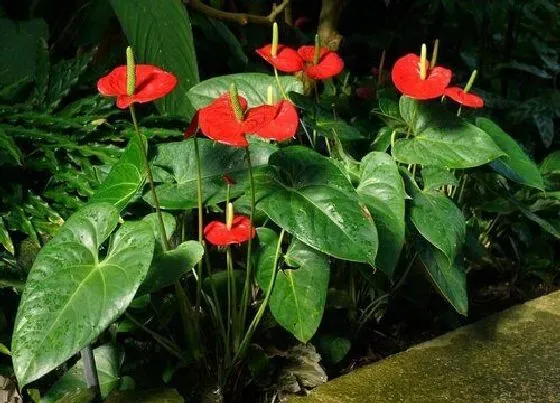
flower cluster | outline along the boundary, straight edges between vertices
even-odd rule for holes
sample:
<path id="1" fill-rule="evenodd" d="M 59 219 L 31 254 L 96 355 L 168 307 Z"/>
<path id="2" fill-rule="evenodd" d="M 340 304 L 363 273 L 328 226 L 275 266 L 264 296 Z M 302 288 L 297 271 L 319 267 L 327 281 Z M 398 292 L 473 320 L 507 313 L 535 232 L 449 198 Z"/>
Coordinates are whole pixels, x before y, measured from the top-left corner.
<path id="1" fill-rule="evenodd" d="M 316 35 L 315 45 L 305 45 L 300 47 L 297 51 L 287 46 L 278 43 L 278 28 L 276 22 L 273 26 L 273 41 L 256 51 L 261 57 L 273 66 L 276 70 L 288 73 L 297 73 L 302 72 L 309 78 L 315 80 L 325 80 L 333 77 L 339 74 L 344 68 L 344 63 L 340 56 L 336 53 L 320 46 L 319 39 Z"/>
<path id="2" fill-rule="evenodd" d="M 437 46 L 434 50 L 434 54 L 430 64 L 426 57 L 426 45 L 422 45 L 422 51 L 420 56 L 411 53 L 404 56 L 397 60 L 392 70 L 391 74 L 392 80 L 398 90 L 405 95 L 411 98 L 421 100 L 435 99 L 443 96 L 447 96 L 464 106 L 475 108 L 481 108 L 484 104 L 482 98 L 470 92 L 473 83 L 476 76 L 476 70 L 473 74 L 464 89 L 457 87 L 448 87 L 452 77 L 452 71 L 446 68 L 436 66 Z"/>

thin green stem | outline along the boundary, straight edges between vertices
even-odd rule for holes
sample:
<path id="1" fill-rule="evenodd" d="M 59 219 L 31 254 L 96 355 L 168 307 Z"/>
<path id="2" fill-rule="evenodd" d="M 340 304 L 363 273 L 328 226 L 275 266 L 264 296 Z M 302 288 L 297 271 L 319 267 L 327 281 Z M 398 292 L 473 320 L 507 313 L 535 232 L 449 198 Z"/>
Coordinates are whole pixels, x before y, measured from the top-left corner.
<path id="1" fill-rule="evenodd" d="M 275 78 L 278 86 L 283 98 L 287 100 L 289 100 L 289 99 L 280 81 L 277 69 L 274 67 Z"/>
<path id="2" fill-rule="evenodd" d="M 134 106 L 131 104 L 129 108 L 135 130 L 135 133 L 139 141 L 149 184 L 153 198 L 157 216 L 159 224 L 162 241 L 163 246 L 165 251 L 169 250 L 170 248 L 169 242 L 167 238 L 165 227 L 161 210 L 155 187 L 153 176 L 149 163 L 147 155 L 147 150 L 142 136 L 140 133 L 139 127 L 136 116 Z"/>
<path id="3" fill-rule="evenodd" d="M 202 192 L 202 181 L 201 164 L 199 146 L 197 138 L 195 133 L 194 140 L 194 146 L 197 169 L 197 187 L 198 209 L 198 235 L 200 244 L 204 247 L 203 242 L 203 215 Z M 197 327 L 200 327 L 200 313 L 202 289 L 203 261 L 202 259 L 198 262 L 197 273 L 197 283 L 195 301 L 195 309 L 197 320 Z"/>
<path id="4" fill-rule="evenodd" d="M 235 363 L 244 353 L 266 310 L 276 277 L 278 262 L 280 255 L 283 238 L 285 234 L 285 230 L 283 228 L 278 239 L 275 255 L 272 275 L 266 291 L 264 299 L 251 323 L 248 328 L 244 338 L 240 345 L 238 350 L 234 358 L 233 363 Z"/>
<path id="5" fill-rule="evenodd" d="M 252 237 L 249 237 L 247 251 L 246 271 L 246 275 L 244 287 L 241 302 L 241 312 L 239 326 L 240 331 L 244 329 L 247 311 L 247 307 L 249 302 L 249 298 L 252 274 L 251 272 L 252 254 Z M 256 200 L 255 191 L 255 184 L 249 148 L 247 146 L 246 151 L 246 155 L 248 168 L 248 172 L 250 184 L 251 201 L 250 216 L 250 228 L 252 228 L 255 211 Z"/>
<path id="6" fill-rule="evenodd" d="M 228 334 L 232 334 L 231 339 L 228 336 L 228 340 L 233 340 L 233 345 L 235 350 L 240 337 L 237 325 L 237 289 L 234 276 L 231 248 L 228 245 L 226 252 L 227 285 L 228 287 Z"/>

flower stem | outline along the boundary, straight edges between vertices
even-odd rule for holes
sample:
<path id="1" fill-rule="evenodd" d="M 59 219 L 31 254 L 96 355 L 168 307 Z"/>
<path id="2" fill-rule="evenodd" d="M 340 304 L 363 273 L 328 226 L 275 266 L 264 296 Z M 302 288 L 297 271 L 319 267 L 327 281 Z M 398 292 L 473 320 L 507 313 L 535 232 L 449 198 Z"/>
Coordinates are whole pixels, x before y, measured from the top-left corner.
<path id="1" fill-rule="evenodd" d="M 201 162 L 198 140 L 195 133 L 194 139 L 193 137 L 195 155 L 197 167 L 197 187 L 198 209 L 198 235 L 200 244 L 204 249 L 203 232 L 203 215 L 202 192 L 202 185 Z M 197 320 L 197 327 L 199 325 L 202 289 L 203 260 L 201 259 L 198 264 L 197 271 L 197 283 L 195 301 L 195 309 Z"/>
<path id="2" fill-rule="evenodd" d="M 246 271 L 246 275 L 244 287 L 241 302 L 241 312 L 239 325 L 239 329 L 244 329 L 247 311 L 247 306 L 249 302 L 249 298 L 251 282 L 252 244 L 252 237 L 249 237 L 247 251 Z M 251 199 L 250 220 L 250 228 L 252 231 L 256 202 L 254 178 L 249 148 L 247 146 L 246 151 L 246 155 L 249 175 Z"/>
<path id="3" fill-rule="evenodd" d="M 228 245 L 226 252 L 227 262 L 226 260 L 228 295 L 228 333 L 233 335 L 232 336 L 234 348 L 236 348 L 239 338 L 239 333 L 237 327 L 237 287 L 236 287 L 233 269 L 233 264 L 231 248 Z M 227 340 L 230 340 L 229 336 Z"/>
<path id="4" fill-rule="evenodd" d="M 136 135 L 140 144 L 142 154 L 145 167 L 147 174 L 148 180 L 153 198 L 157 217 L 159 224 L 163 247 L 165 251 L 168 251 L 170 248 L 169 242 L 167 238 L 165 227 L 161 210 L 154 183 L 153 175 L 148 161 L 146 145 L 144 144 L 144 140 L 140 132 L 135 110 L 133 105 L 130 105 L 129 108 L 135 130 Z"/>
<path id="5" fill-rule="evenodd" d="M 289 99 L 280 81 L 277 69 L 274 67 L 275 78 L 279 89 L 284 99 L 289 100 Z"/>
<path id="6" fill-rule="evenodd" d="M 276 276 L 279 257 L 280 255 L 283 238 L 285 234 L 285 230 L 283 228 L 278 239 L 275 255 L 273 266 L 273 272 L 267 288 L 266 290 L 264 299 L 250 325 L 249 326 L 244 338 L 234 358 L 233 362 L 235 363 L 239 357 L 242 357 L 250 341 L 252 336 L 257 328 L 263 315 L 264 315 L 274 284 Z"/>

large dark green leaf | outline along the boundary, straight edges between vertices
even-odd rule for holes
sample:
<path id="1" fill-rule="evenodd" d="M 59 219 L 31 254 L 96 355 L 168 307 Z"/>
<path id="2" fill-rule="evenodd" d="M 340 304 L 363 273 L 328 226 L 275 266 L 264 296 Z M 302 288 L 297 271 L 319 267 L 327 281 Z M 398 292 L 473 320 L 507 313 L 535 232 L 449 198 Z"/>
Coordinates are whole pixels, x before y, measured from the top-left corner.
<path id="1" fill-rule="evenodd" d="M 15 143 L 14 139 L 6 134 L 2 128 L 0 128 L 0 153 L 3 151 L 12 158 L 14 163 L 18 165 L 22 165 L 22 160 L 23 156 L 21 151 Z"/>
<path id="2" fill-rule="evenodd" d="M 0 60 L 2 60 L 2 66 L 0 69 L 0 86 L 10 85 L 21 80 L 32 80 L 35 74 L 36 58 L 39 49 L 44 41 L 48 41 L 48 27 L 44 20 L 40 19 L 34 19 L 27 21 L 15 22 L 7 18 L 0 18 Z"/>
<path id="3" fill-rule="evenodd" d="M 119 371 L 119 362 L 117 350 L 114 346 L 107 344 L 96 348 L 93 352 L 95 360 L 101 393 L 101 397 L 105 399 L 111 391 L 115 389 L 120 384 Z M 41 403 L 54 403 L 63 398 L 68 399 L 72 396 L 78 395 L 88 388 L 85 380 L 83 362 L 81 358 L 70 370 L 63 375 L 41 399 Z"/>
<path id="4" fill-rule="evenodd" d="M 268 228 L 257 228 L 258 242 L 258 253 L 256 257 L 256 277 L 257 283 L 261 289 L 266 290 L 270 283 L 271 278 L 276 268 L 274 264 L 278 239 L 278 234 L 274 231 Z"/>
<path id="5" fill-rule="evenodd" d="M 259 172 L 255 177 L 257 192 L 257 208 L 265 212 L 273 221 L 300 240 L 310 246 L 337 258 L 368 263 L 374 266 L 377 249 L 377 232 L 374 224 L 360 204 L 357 194 L 345 175 L 339 168 L 327 158 L 307 148 L 299 146 L 291 146 L 282 149 L 271 156 L 269 160 L 270 169 Z"/>
<path id="6" fill-rule="evenodd" d="M 385 153 L 379 152 L 372 152 L 363 158 L 360 165 L 360 182 L 357 188 L 361 201 L 366 204 L 378 229 L 379 241 L 379 247 L 376 262 L 378 267 L 391 277 L 400 255 L 404 243 L 405 231 L 405 191 L 403 181 L 399 173 L 397 165 L 391 157 Z"/>
<path id="7" fill-rule="evenodd" d="M 421 242 L 419 257 L 437 288 L 444 297 L 455 309 L 459 313 L 466 316 L 468 313 L 468 299 L 466 287 L 466 277 L 463 269 L 453 262 L 450 264 L 448 259 L 440 250 L 435 248 L 426 242 Z"/>
<path id="8" fill-rule="evenodd" d="M 127 36 L 138 57 L 139 62 L 153 64 L 173 73 L 178 78 L 178 84 L 174 91 L 156 103 L 160 113 L 175 116 L 185 116 L 192 117 L 194 111 L 187 96 L 187 91 L 199 81 L 198 69 L 193 40 L 190 20 L 184 5 L 180 0 L 137 0 L 133 1 L 125 0 L 111 0 L 112 5 Z"/>
<path id="9" fill-rule="evenodd" d="M 240 73 L 217 77 L 202 82 L 190 89 L 188 93 L 189 99 L 196 110 L 206 106 L 222 94 L 228 92 L 231 84 L 235 82 L 240 95 L 247 99 L 249 107 L 258 106 L 267 103 L 267 95 L 268 87 L 271 86 L 274 90 L 275 100 L 281 99 L 281 92 L 274 77 L 263 73 Z M 280 82 L 286 93 L 293 92 L 301 93 L 304 90 L 301 81 L 291 76 L 280 77 Z"/>
<path id="10" fill-rule="evenodd" d="M 399 104 L 401 116 L 407 123 L 411 137 L 397 139 L 391 153 L 397 161 L 408 164 L 432 165 L 447 168 L 467 168 L 485 164 L 505 154 L 500 149 L 484 131 L 437 107 L 429 108 L 424 104 L 403 96 Z"/>
<path id="11" fill-rule="evenodd" d="M 197 186 L 197 166 L 194 143 L 194 138 L 177 143 L 170 143 L 159 145 L 157 149 L 157 153 L 153 161 L 155 181 L 159 183 L 156 187 L 157 194 L 162 208 L 182 210 L 196 208 L 198 199 Z M 228 175 L 238 183 L 231 188 L 232 197 L 238 196 L 244 192 L 248 175 L 245 150 L 215 143 L 207 139 L 198 139 L 201 162 L 203 203 L 208 204 L 214 204 L 224 201 L 226 197 L 227 186 L 223 179 L 223 175 Z M 257 140 L 251 142 L 250 149 L 253 167 L 258 167 L 267 164 L 268 158 L 277 148 L 272 144 Z M 147 202 L 153 204 L 152 194 L 148 192 L 143 196 Z"/>
<path id="12" fill-rule="evenodd" d="M 71 216 L 58 233 L 39 253 L 30 272 L 17 314 L 12 343 L 15 373 L 21 387 L 40 377 L 60 364 L 93 340 L 114 320 L 123 312 L 132 300 L 150 265 L 154 247 L 153 231 L 147 222 L 125 223 L 112 238 L 111 246 L 105 259 L 101 260 L 98 252 L 99 248 L 117 226 L 119 219 L 118 210 L 112 205 L 105 202 L 87 206 Z"/>
<path id="13" fill-rule="evenodd" d="M 560 175 L 560 151 L 556 151 L 546 156 L 546 157 L 541 163 L 539 167 L 541 174 L 545 176 Z"/>
<path id="14" fill-rule="evenodd" d="M 106 202 L 111 203 L 120 210 L 124 209 L 128 203 L 136 194 L 144 182 L 146 176 L 146 172 L 142 148 L 139 139 L 135 136 L 130 141 L 125 151 L 119 160 L 112 168 L 105 180 L 90 198 L 89 203 Z M 142 137 L 145 148 L 146 144 L 145 138 Z"/>
<path id="15" fill-rule="evenodd" d="M 507 155 L 492 162 L 491 166 L 499 173 L 516 182 L 537 188 L 544 191 L 544 185 L 542 177 L 537 166 L 521 148 L 517 142 L 506 133 L 497 125 L 489 119 L 485 118 L 478 118 L 476 121 L 477 126 L 486 132 L 501 149 Z"/>
<path id="16" fill-rule="evenodd" d="M 412 197 L 410 212 L 410 219 L 418 231 L 425 239 L 442 252 L 444 256 L 448 259 L 448 264 L 451 265 L 463 245 L 465 237 L 465 221 L 462 212 L 456 207 L 454 203 L 441 193 L 423 192 L 419 190 L 409 177 L 405 174 L 407 185 L 406 189 Z"/>
<path id="17" fill-rule="evenodd" d="M 447 168 L 467 168 L 486 164 L 503 155 L 503 153 L 485 132 L 473 125 L 463 122 L 446 127 L 429 126 L 419 134 L 411 138 L 401 138 L 396 141 L 391 153 L 397 161 L 408 164 L 432 165 Z"/>
<path id="18" fill-rule="evenodd" d="M 321 321 L 324 309 L 330 274 L 329 263 L 326 256 L 308 247 L 295 239 L 284 257 L 284 262 L 291 268 L 286 268 L 278 273 L 272 294 L 269 303 L 270 309 L 277 322 L 290 332 L 300 341 L 304 343 L 310 340 L 315 333 Z"/>

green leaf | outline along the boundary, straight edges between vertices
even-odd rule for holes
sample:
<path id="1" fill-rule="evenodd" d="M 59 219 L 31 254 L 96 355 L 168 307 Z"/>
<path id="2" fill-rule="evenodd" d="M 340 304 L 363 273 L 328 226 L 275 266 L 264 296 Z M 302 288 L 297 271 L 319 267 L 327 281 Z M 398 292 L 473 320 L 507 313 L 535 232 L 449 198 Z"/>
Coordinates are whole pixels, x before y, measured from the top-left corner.
<path id="1" fill-rule="evenodd" d="M 119 373 L 119 362 L 117 350 L 114 346 L 106 344 L 97 348 L 93 351 L 101 392 L 101 398 L 105 399 L 111 391 L 117 388 L 120 382 Z M 81 395 L 83 391 L 88 389 L 84 376 L 84 370 L 82 358 L 75 365 L 58 380 L 44 396 L 41 400 L 41 403 L 54 403 L 63 398 L 66 400 L 75 395 Z"/>
<path id="2" fill-rule="evenodd" d="M 560 151 L 557 151 L 547 155 L 541 163 L 539 167 L 540 172 L 543 176 L 560 175 Z"/>
<path id="3" fill-rule="evenodd" d="M 554 122 L 552 114 L 542 114 L 540 115 L 533 115 L 533 120 L 538 130 L 540 136 L 543 143 L 547 148 L 551 146 L 554 138 Z"/>
<path id="4" fill-rule="evenodd" d="M 342 337 L 332 335 L 328 334 L 322 334 L 318 336 L 317 347 L 323 359 L 329 363 L 336 364 L 343 360 L 349 351 L 351 347 L 351 343 L 349 339 Z"/>
<path id="5" fill-rule="evenodd" d="M 52 370 L 95 339 L 100 333 L 126 309 L 147 273 L 154 249 L 154 236 L 149 224 L 144 222 L 125 223 L 113 237 L 105 259 L 101 260 L 98 252 L 99 248 L 117 226 L 119 219 L 117 208 L 107 203 L 88 205 L 71 216 L 58 233 L 39 253 L 29 274 L 18 310 L 12 342 L 14 369 L 19 385 L 23 386 Z"/>
<path id="6" fill-rule="evenodd" d="M 266 290 L 270 283 L 271 278 L 276 268 L 274 264 L 278 239 L 278 234 L 274 231 L 268 228 L 257 228 L 258 246 L 258 252 L 256 258 L 256 273 L 255 273 L 257 284 L 261 289 Z"/>
<path id="7" fill-rule="evenodd" d="M 326 117 L 319 114 L 314 122 L 312 119 L 306 119 L 306 123 L 310 125 L 312 129 L 316 130 L 318 134 L 331 139 L 336 138 L 343 140 L 358 140 L 364 137 L 358 128 L 352 126 L 340 119 L 334 119 L 331 117 Z"/>
<path id="8" fill-rule="evenodd" d="M 403 138 L 396 140 L 392 153 L 393 157 L 398 161 L 405 164 L 414 164 L 440 166 L 446 168 L 466 168 L 478 166 L 488 163 L 504 154 L 484 131 L 471 124 L 461 121 L 457 121 L 445 126 L 428 126 L 412 138 Z"/>
<path id="9" fill-rule="evenodd" d="M 422 177 L 424 186 L 423 189 L 425 191 L 429 191 L 436 190 L 443 186 L 450 185 L 454 186 L 458 184 L 458 180 L 453 173 L 447 169 L 435 166 L 424 166 L 422 169 Z"/>
<path id="10" fill-rule="evenodd" d="M 158 145 L 156 155 L 153 160 L 155 181 L 159 183 L 156 190 L 161 207 L 165 209 L 176 210 L 183 210 L 195 208 L 198 202 L 197 183 L 197 166 L 194 139 L 190 139 L 185 141 Z M 215 204 L 226 200 L 227 186 L 223 178 L 224 175 L 228 175 L 238 184 L 231 186 L 231 197 L 239 196 L 244 192 L 248 182 L 248 175 L 245 150 L 241 148 L 236 148 L 213 142 L 207 139 L 197 139 L 199 145 L 201 162 L 203 204 Z M 251 159 L 254 168 L 266 165 L 269 156 L 278 148 L 274 145 L 259 140 L 250 142 Z M 153 205 L 153 200 L 151 192 L 147 192 L 143 197 L 147 202 Z"/>
<path id="11" fill-rule="evenodd" d="M 199 81 L 198 69 L 190 20 L 184 5 L 180 0 L 137 0 L 133 2 L 126 0 L 110 0 L 126 35 L 138 58 L 138 62 L 153 64 L 174 74 L 178 80 L 178 84 L 173 92 L 160 100 L 155 102 L 160 114 L 193 117 L 194 110 L 187 96 L 187 91 Z"/>
<path id="12" fill-rule="evenodd" d="M 4 130 L 0 127 L 0 151 L 5 151 L 13 160 L 17 165 L 22 165 L 22 160 L 23 156 L 21 151 L 15 143 L 14 139 L 6 134 Z"/>
<path id="13" fill-rule="evenodd" d="M 266 104 L 268 87 L 271 86 L 276 100 L 280 100 L 282 96 L 274 77 L 263 73 L 240 73 L 217 77 L 201 82 L 189 90 L 188 96 L 194 108 L 199 109 L 204 107 L 223 94 L 228 92 L 231 84 L 235 82 L 238 89 L 239 95 L 247 99 L 249 107 L 253 107 Z M 301 81 L 291 76 L 280 77 L 280 82 L 286 93 L 291 92 L 303 93 L 303 86 Z"/>
<path id="14" fill-rule="evenodd" d="M 418 231 L 425 239 L 442 252 L 444 256 L 448 259 L 448 264 L 451 265 L 463 245 L 465 237 L 465 221 L 462 212 L 456 207 L 454 203 L 441 193 L 422 192 L 418 190 L 415 184 L 411 182 L 411 178 L 406 175 L 407 187 L 407 192 L 412 196 L 412 200 L 410 210 L 410 219 Z"/>
<path id="15" fill-rule="evenodd" d="M 419 257 L 436 286 L 445 299 L 452 305 L 457 312 L 465 316 L 468 314 L 468 299 L 466 287 L 466 276 L 464 270 L 452 262 L 450 265 L 448 258 L 439 250 L 426 243 L 422 243 L 419 249 L 420 250 Z"/>
<path id="16" fill-rule="evenodd" d="M 193 268 L 202 258 L 204 250 L 198 241 L 185 241 L 174 249 L 163 253 L 163 254 L 155 257 L 151 265 L 146 278 L 139 289 L 137 295 L 140 295 L 153 292 L 164 287 L 171 285 L 180 280 L 185 273 Z"/>
<path id="17" fill-rule="evenodd" d="M 163 238 L 161 233 L 161 229 L 159 219 L 157 213 L 150 213 L 143 218 L 143 221 L 148 222 L 150 225 L 154 234 L 155 241 L 155 245 L 154 256 L 162 255 L 166 247 L 163 243 Z M 175 231 L 176 227 L 176 220 L 174 216 L 170 213 L 162 212 L 162 218 L 164 225 L 165 233 L 168 241 L 171 240 L 172 236 Z"/>
<path id="18" fill-rule="evenodd" d="M 40 19 L 34 19 L 26 21 L 15 22 L 7 18 L 0 18 L 0 60 L 2 60 L 2 67 L 0 70 L 0 86 L 9 85 L 24 79 L 33 79 L 35 72 L 37 50 L 41 45 L 41 40 L 48 40 L 48 27 L 44 20 Z"/>
<path id="19" fill-rule="evenodd" d="M 499 173 L 514 181 L 525 185 L 534 187 L 540 190 L 544 190 L 544 185 L 542 177 L 537 166 L 525 153 L 514 139 L 512 138 L 493 122 L 486 118 L 477 118 L 476 125 L 486 132 L 502 150 L 506 156 L 492 162 L 491 166 Z"/>
<path id="20" fill-rule="evenodd" d="M 70 60 L 64 60 L 59 62 L 51 68 L 48 89 L 46 95 L 46 106 L 48 110 L 52 110 L 58 107 L 63 98 L 68 95 L 73 86 L 77 83 L 81 75 L 86 69 L 93 58 L 95 52 L 88 52 Z"/>
<path id="21" fill-rule="evenodd" d="M 270 169 L 261 171 L 255 175 L 257 198 L 257 209 L 265 212 L 273 221 L 300 240 L 312 247 L 337 258 L 368 263 L 374 267 L 377 248 L 377 232 L 374 224 L 360 204 L 358 196 L 350 182 L 338 166 L 325 157 L 307 148 L 299 146 L 291 146 L 282 149 L 271 156 L 269 160 Z"/>
<path id="22" fill-rule="evenodd" d="M 0 343 L 0 353 L 6 355 L 11 355 L 10 351 L 9 350 L 4 344 Z"/>
<path id="23" fill-rule="evenodd" d="M 379 247 L 376 262 L 377 266 L 391 278 L 404 244 L 405 232 L 405 194 L 404 184 L 395 161 L 387 154 L 380 152 L 371 152 L 363 158 L 360 165 L 360 181 L 357 190 L 361 200 L 367 207 L 378 229 Z"/>
<path id="24" fill-rule="evenodd" d="M 142 146 L 137 136 L 131 138 L 125 151 L 117 162 L 112 168 L 105 180 L 90 198 L 88 203 L 106 202 L 112 204 L 120 210 L 123 210 L 133 197 L 137 194 L 144 182 L 146 175 Z M 146 139 L 142 136 L 143 143 L 146 148 Z"/>
<path id="25" fill-rule="evenodd" d="M 15 254 L 13 242 L 7 229 L 3 220 L 3 219 L 0 218 L 0 244 L 9 252 L 13 255 Z"/>
<path id="26" fill-rule="evenodd" d="M 373 151 L 386 152 L 391 144 L 391 138 L 393 130 L 387 126 L 383 126 L 379 131 L 372 145 Z"/>
<path id="27" fill-rule="evenodd" d="M 305 343 L 313 337 L 322 319 L 328 287 L 330 272 L 329 263 L 326 256 L 308 247 L 295 239 L 284 257 L 284 261 L 289 268 L 279 271 L 269 302 L 270 309 L 278 323 L 291 333 L 300 341 Z"/>
<path id="28" fill-rule="evenodd" d="M 37 45 L 36 66 L 34 77 L 34 83 L 33 102 L 41 109 L 43 109 L 49 87 L 50 67 L 50 56 L 48 44 L 45 38 L 40 38 Z"/>

